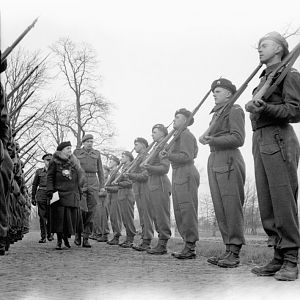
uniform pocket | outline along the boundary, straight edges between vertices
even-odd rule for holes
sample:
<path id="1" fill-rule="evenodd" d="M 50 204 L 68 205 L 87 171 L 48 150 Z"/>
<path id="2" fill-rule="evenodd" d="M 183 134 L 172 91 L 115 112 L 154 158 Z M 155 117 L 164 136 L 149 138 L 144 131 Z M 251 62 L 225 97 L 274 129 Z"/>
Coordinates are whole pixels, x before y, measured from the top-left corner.
<path id="1" fill-rule="evenodd" d="M 274 143 L 275 144 L 260 145 L 260 152 L 263 154 L 272 155 L 280 151 L 279 145 Z"/>

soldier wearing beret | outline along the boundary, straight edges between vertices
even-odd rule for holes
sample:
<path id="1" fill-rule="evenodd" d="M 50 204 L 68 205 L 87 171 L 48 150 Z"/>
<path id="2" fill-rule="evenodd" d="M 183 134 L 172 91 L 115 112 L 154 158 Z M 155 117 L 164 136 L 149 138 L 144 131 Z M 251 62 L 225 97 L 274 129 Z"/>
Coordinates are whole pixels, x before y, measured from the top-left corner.
<path id="1" fill-rule="evenodd" d="M 93 135 L 87 133 L 82 139 L 83 147 L 74 151 L 74 154 L 80 162 L 81 166 L 85 172 L 86 178 L 86 185 L 83 191 L 82 211 L 83 227 L 83 239 L 81 242 L 81 233 L 79 232 L 76 236 L 74 243 L 80 247 L 82 241 L 82 247 L 90 248 L 91 246 L 88 239 L 92 232 L 93 225 L 93 221 L 96 210 L 97 202 L 99 202 L 99 192 L 104 192 L 104 182 L 102 164 L 100 152 L 97 150 L 93 149 Z"/>
<path id="2" fill-rule="evenodd" d="M 276 280 L 294 280 L 298 278 L 298 269 L 297 264 L 300 242 L 297 201 L 298 193 L 298 184 L 297 171 L 300 150 L 299 143 L 293 128 L 289 123 L 300 122 L 300 73 L 292 68 L 281 83 L 269 98 L 249 101 L 246 105 L 246 110 L 250 112 L 253 131 L 253 152 L 257 193 L 262 224 L 269 238 L 268 245 L 274 248 L 274 257 L 266 266 L 252 268 L 252 272 L 259 276 L 270 276 L 275 275 Z M 260 62 L 266 65 L 266 69 L 262 72 L 260 84 L 254 91 L 254 95 L 261 88 L 271 73 L 288 53 L 288 45 L 285 39 L 277 32 L 271 32 L 259 40 L 258 50 Z"/>
<path id="3" fill-rule="evenodd" d="M 139 165 L 138 165 L 135 170 L 128 174 L 129 179 L 133 181 L 133 189 L 138 210 L 139 215 L 140 223 L 142 230 L 141 240 L 139 244 L 133 245 L 132 249 L 139 251 L 145 251 L 150 249 L 151 240 L 153 236 L 153 220 L 151 216 L 150 212 L 147 208 L 146 203 L 149 203 L 149 194 L 148 177 L 148 173 L 145 169 L 141 169 Z M 142 162 L 146 158 L 147 154 L 148 143 L 147 140 L 141 137 L 139 137 L 134 140 L 134 147 L 135 151 L 140 157 Z"/>
<path id="4" fill-rule="evenodd" d="M 44 161 L 44 167 L 37 169 L 33 180 L 32 187 L 32 194 L 31 198 L 32 198 L 31 202 L 34 206 L 38 205 L 38 212 L 40 223 L 41 238 L 38 243 L 46 243 L 46 236 L 49 241 L 53 241 L 53 236 L 50 230 L 50 205 L 49 200 L 47 196 L 47 174 L 49 163 L 52 158 L 52 154 L 47 153 L 42 156 L 42 160 Z"/>
<path id="5" fill-rule="evenodd" d="M 136 229 L 134 223 L 134 205 L 135 201 L 132 186 L 132 181 L 127 178 L 126 176 L 122 175 L 118 183 L 119 188 L 118 193 L 118 199 L 120 206 L 121 211 L 122 219 L 126 232 L 126 240 L 118 245 L 124 248 L 132 248 L 133 244 L 134 237 L 136 233 Z M 123 151 L 121 159 L 121 163 L 123 164 L 123 168 L 127 168 L 134 159 L 132 153 L 128 151 Z"/>
<path id="6" fill-rule="evenodd" d="M 120 204 L 118 200 L 118 193 L 119 187 L 115 185 L 110 185 L 112 186 L 105 186 L 107 193 L 108 206 L 111 225 L 113 233 L 113 238 L 107 242 L 107 244 L 112 245 L 118 245 L 119 243 L 119 237 L 121 236 L 122 224 L 122 218 Z M 116 171 L 120 163 L 120 160 L 114 155 L 110 155 L 108 165 L 110 169 L 110 172 L 107 177 L 113 181 L 115 177 L 119 175 L 120 174 Z"/>
<path id="7" fill-rule="evenodd" d="M 245 134 L 245 124 L 244 113 L 242 109 L 239 105 L 235 104 L 218 119 L 217 127 L 211 132 L 209 136 L 200 137 L 199 141 L 204 145 L 209 144 L 211 153 L 209 157 L 207 166 L 210 189 L 216 217 L 225 247 L 224 253 L 218 257 L 210 257 L 207 262 L 223 267 L 237 267 L 239 264 L 239 253 L 242 246 L 245 242 L 243 231 L 243 214 L 244 194 L 245 172 L 245 164 L 242 155 L 238 148 L 244 144 Z M 223 78 L 213 81 L 211 88 L 215 101 L 215 106 L 212 111 L 214 118 L 224 106 L 229 102 L 236 91 L 236 87 L 228 80 Z"/>
<path id="8" fill-rule="evenodd" d="M 171 184 L 167 174 L 169 172 L 170 162 L 167 158 L 161 158 L 158 153 L 149 164 L 145 164 L 144 167 L 147 171 L 149 175 L 148 183 L 150 192 L 149 203 L 146 203 L 149 209 L 152 213 L 152 217 L 155 221 L 156 229 L 158 232 L 158 237 L 159 239 L 157 244 L 154 248 L 147 250 L 147 254 L 161 255 L 167 253 L 167 243 L 171 236 L 170 221 L 170 204 Z M 153 141 L 157 143 L 161 142 L 168 133 L 167 128 L 162 124 L 155 124 L 152 129 L 152 133 Z"/>
<path id="9" fill-rule="evenodd" d="M 181 252 L 171 254 L 178 259 L 190 259 L 196 257 L 195 246 L 196 248 L 196 242 L 199 238 L 198 233 L 198 189 L 200 181 L 199 171 L 194 167 L 194 160 L 197 156 L 198 150 L 197 142 L 195 137 L 187 127 L 193 124 L 194 120 L 193 117 L 187 125 L 188 120 L 192 113 L 184 108 L 183 108 L 176 111 L 173 125 L 174 129 L 178 129 L 185 125 L 186 127 L 175 142 L 169 153 L 161 153 L 162 158 L 167 157 L 170 161 L 173 169 L 172 176 L 172 195 L 175 218 L 178 230 L 184 241 L 185 245 Z"/>

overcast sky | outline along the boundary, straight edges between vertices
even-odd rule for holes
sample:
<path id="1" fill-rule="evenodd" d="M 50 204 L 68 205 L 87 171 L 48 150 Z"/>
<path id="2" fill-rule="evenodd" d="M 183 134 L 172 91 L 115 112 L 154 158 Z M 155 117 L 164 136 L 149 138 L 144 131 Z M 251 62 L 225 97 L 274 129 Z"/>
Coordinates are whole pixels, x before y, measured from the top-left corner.
<path id="1" fill-rule="evenodd" d="M 239 87 L 259 63 L 256 48 L 259 37 L 271 31 L 284 32 L 290 24 L 292 31 L 300 26 L 300 0 L 272 1 L 187 1 L 170 0 L 164 1 L 121 0 L 115 1 L 90 0 L 82 1 L 37 1 L 31 0 L 21 1 L 1 1 L 2 33 L 2 49 L 7 46 L 38 16 L 38 23 L 23 41 L 22 46 L 31 50 L 41 49 L 47 53 L 49 45 L 62 37 L 68 36 L 75 42 L 88 42 L 96 49 L 100 63 L 99 70 L 102 80 L 99 90 L 104 96 L 116 105 L 113 118 L 118 134 L 114 146 L 131 150 L 133 139 L 138 136 L 143 136 L 150 141 L 151 127 L 156 123 L 168 124 L 172 121 L 175 110 L 182 107 L 192 110 L 208 91 L 212 81 L 221 76 L 230 79 Z M 206 130 L 210 119 L 209 112 L 214 105 L 212 95 L 205 103 L 196 116 L 194 125 L 190 128 L 197 138 Z M 247 167 L 247 173 L 253 178 L 253 162 L 251 152 L 251 130 L 248 113 L 246 113 L 246 125 L 247 135 L 245 145 L 242 149 Z M 199 145 L 199 155 L 197 161 L 199 168 L 205 169 L 209 151 L 208 146 Z M 258 75 L 238 101 L 242 108 L 251 97 L 251 92 L 258 82 Z M 290 49 L 300 40 L 299 36 L 289 39 Z M 297 124 L 296 130 L 299 137 L 300 128 Z M 295 66 L 300 69 L 299 59 Z M 204 175 L 202 182 L 208 182 Z"/>

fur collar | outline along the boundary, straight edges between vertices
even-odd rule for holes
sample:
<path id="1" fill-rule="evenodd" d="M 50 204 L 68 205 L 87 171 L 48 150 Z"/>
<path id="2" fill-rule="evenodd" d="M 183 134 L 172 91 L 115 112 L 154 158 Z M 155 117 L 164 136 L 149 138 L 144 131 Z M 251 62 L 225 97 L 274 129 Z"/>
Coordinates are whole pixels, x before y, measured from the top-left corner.
<path id="1" fill-rule="evenodd" d="M 69 163 L 70 165 L 76 167 L 74 168 L 79 168 L 80 166 L 80 164 L 77 158 L 72 154 L 71 155 L 69 158 L 61 151 L 56 151 L 53 155 L 53 159 L 56 163 L 61 164 L 67 164 Z"/>

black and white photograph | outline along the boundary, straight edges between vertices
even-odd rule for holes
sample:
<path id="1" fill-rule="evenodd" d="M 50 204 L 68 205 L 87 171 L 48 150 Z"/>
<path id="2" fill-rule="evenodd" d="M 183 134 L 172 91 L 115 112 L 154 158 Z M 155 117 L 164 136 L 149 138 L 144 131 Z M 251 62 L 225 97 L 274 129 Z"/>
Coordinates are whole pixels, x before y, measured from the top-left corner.
<path id="1" fill-rule="evenodd" d="M 299 227 L 300 83 L 300 4 L 298 0 L 274 1 L 121 0 L 43 0 L 3 0 L 0 4 L 0 76 L 1 84 L 0 107 L 0 300 L 131 300 L 183 300 L 187 299 L 224 300 L 253 300 L 296 299 L 300 293 L 299 268 L 300 231 Z"/>

